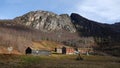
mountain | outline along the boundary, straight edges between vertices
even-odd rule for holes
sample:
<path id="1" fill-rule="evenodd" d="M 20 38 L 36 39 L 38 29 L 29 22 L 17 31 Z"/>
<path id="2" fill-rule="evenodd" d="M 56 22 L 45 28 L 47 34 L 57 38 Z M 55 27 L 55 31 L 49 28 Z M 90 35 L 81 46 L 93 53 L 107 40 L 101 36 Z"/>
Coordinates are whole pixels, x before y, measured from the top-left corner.
<path id="1" fill-rule="evenodd" d="M 46 11 L 33 11 L 31 12 L 30 12 L 22 16 L 15 18 L 16 21 L 21 24 L 32 27 L 36 29 L 38 29 L 42 31 L 47 31 L 45 32 L 50 31 L 61 30 L 65 30 L 71 32 L 76 32 L 76 29 L 75 29 L 73 24 L 72 23 L 70 18 L 68 14 L 64 14 L 58 15 L 54 13 Z"/>
<path id="2" fill-rule="evenodd" d="M 74 13 L 72 13 L 71 16 L 71 18 L 73 22 L 76 27 L 76 28 L 78 31 L 78 32 L 82 33 L 83 36 L 91 36 L 104 37 L 115 35 L 113 34 L 118 32 L 116 30 L 112 30 L 114 29 L 108 24 L 104 24 L 90 20 L 87 19 L 83 17 L 78 14 Z M 113 25 L 112 24 L 112 26 L 113 26 Z M 120 31 L 120 30 L 119 29 L 119 31 Z"/>
<path id="3" fill-rule="evenodd" d="M 87 37 L 93 37 L 95 42 L 97 43 L 98 47 L 94 49 L 98 50 L 114 55 L 119 55 L 120 57 L 120 54 L 117 53 L 120 51 L 120 42 L 119 44 L 120 40 L 120 25 L 119 23 L 111 24 L 113 25 L 108 24 L 104 24 L 90 20 L 87 19 L 83 17 L 78 14 L 74 13 L 72 13 L 71 16 L 71 18 L 76 28 L 76 29 L 80 35 L 80 36 Z"/>
<path id="4" fill-rule="evenodd" d="M 119 52 L 120 48 L 120 25 L 119 23 L 111 24 L 104 24 L 90 20 L 84 17 L 83 17 L 76 13 L 73 13 L 69 16 L 68 14 L 64 14 L 58 15 L 52 12 L 47 11 L 43 11 L 39 10 L 40 11 L 32 11 L 21 16 L 17 17 L 12 20 L 0 20 L 0 48 L 5 48 L 11 46 L 20 53 L 26 53 L 24 52 L 27 47 L 32 46 L 32 47 L 37 46 L 33 44 L 36 42 L 43 41 L 55 42 L 58 44 L 60 44 L 68 46 L 85 48 L 91 48 L 91 47 L 96 51 L 104 52 L 105 53 L 116 56 L 120 56 Z M 41 46 L 39 47 L 43 47 L 45 46 Z M 48 44 L 47 46 L 49 46 Z"/>

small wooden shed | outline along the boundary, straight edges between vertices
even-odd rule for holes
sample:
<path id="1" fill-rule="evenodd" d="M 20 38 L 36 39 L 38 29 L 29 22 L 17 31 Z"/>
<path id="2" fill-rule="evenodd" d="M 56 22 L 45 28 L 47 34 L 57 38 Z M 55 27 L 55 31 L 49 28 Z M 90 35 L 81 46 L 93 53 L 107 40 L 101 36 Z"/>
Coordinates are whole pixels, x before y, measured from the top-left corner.
<path id="1" fill-rule="evenodd" d="M 55 48 L 55 52 L 58 53 L 60 53 L 61 55 L 62 51 L 62 48 Z"/>
<path id="2" fill-rule="evenodd" d="M 75 54 L 75 49 L 71 47 L 64 47 L 62 48 L 63 50 L 63 54 L 71 54 Z M 64 53 L 64 52 L 65 52 L 66 53 Z"/>
<path id="3" fill-rule="evenodd" d="M 70 47 L 64 47 L 60 48 L 55 48 L 55 52 L 63 54 L 74 54 L 75 52 L 74 48 Z"/>

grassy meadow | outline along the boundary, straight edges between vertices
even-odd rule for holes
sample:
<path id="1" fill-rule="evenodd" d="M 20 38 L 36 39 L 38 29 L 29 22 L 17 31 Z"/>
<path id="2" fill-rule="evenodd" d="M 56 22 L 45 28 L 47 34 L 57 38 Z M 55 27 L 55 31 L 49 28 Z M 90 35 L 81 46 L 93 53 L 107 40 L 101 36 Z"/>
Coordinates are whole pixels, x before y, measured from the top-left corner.
<path id="1" fill-rule="evenodd" d="M 84 60 L 76 60 L 77 55 L 56 55 L 54 54 L 50 56 L 40 56 L 24 55 L 15 55 L 1 54 L 0 57 L 0 68 L 120 68 L 120 58 L 113 57 L 107 56 L 86 56 L 82 55 L 82 56 Z"/>

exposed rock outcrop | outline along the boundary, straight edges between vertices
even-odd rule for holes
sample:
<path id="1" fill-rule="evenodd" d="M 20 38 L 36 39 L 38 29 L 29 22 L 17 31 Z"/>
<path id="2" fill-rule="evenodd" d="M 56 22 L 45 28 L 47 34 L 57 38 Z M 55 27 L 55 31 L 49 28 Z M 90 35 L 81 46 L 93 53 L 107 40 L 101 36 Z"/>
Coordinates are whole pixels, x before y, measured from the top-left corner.
<path id="1" fill-rule="evenodd" d="M 57 14 L 51 12 L 45 11 L 33 11 L 31 12 L 30 12 L 22 16 L 15 18 L 15 21 L 17 21 L 17 23 L 20 23 L 24 25 L 29 26 L 35 29 L 36 29 L 43 31 L 47 31 L 45 32 L 49 31 L 64 30 L 71 32 L 76 32 L 76 29 L 75 29 L 73 24 L 72 23 L 70 18 L 68 14 L 57 15 Z"/>

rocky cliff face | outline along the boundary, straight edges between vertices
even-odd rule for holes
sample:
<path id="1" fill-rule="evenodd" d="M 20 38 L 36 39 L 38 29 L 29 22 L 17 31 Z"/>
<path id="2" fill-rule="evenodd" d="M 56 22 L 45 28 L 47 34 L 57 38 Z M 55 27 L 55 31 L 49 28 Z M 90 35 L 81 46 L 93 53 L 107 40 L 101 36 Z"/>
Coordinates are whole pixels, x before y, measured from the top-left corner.
<path id="1" fill-rule="evenodd" d="M 58 15 L 54 13 L 46 11 L 33 11 L 31 12 L 30 12 L 22 16 L 15 18 L 15 22 L 16 20 L 18 24 L 19 23 L 33 28 L 36 29 L 43 31 L 47 31 L 45 32 L 52 31 L 63 30 L 68 31 L 74 33 L 72 32 L 76 32 L 76 29 L 75 29 L 73 24 L 72 23 L 70 18 L 69 15 L 66 14 Z"/>

